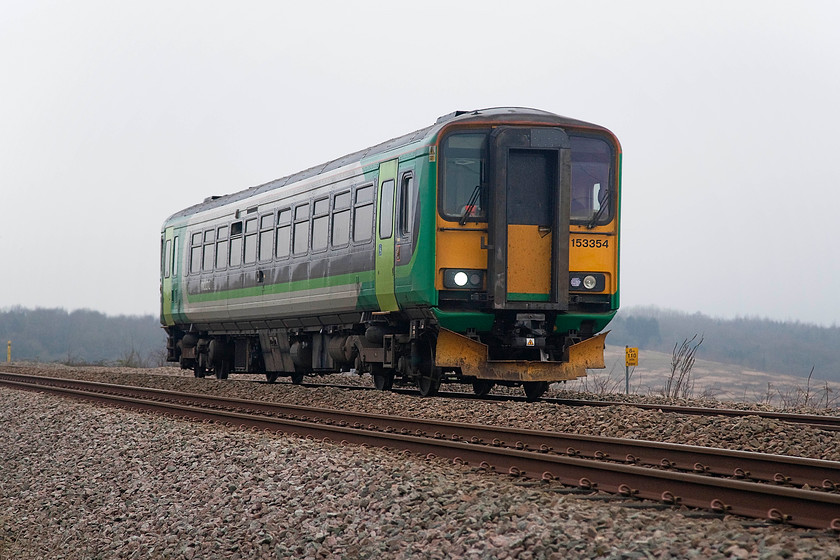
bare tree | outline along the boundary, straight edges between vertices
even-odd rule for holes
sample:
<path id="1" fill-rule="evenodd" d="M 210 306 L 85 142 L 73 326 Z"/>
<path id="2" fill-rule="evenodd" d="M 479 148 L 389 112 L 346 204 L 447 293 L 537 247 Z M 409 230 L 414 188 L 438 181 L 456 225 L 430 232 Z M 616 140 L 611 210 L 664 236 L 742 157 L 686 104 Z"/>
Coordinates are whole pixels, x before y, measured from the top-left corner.
<path id="1" fill-rule="evenodd" d="M 693 389 L 693 384 L 691 378 L 691 371 L 695 362 L 695 355 L 697 350 L 704 340 L 702 335 L 697 343 L 692 345 L 698 335 L 696 334 L 690 339 L 685 339 L 681 344 L 675 343 L 672 353 L 671 367 L 669 376 L 665 384 L 663 391 L 663 395 L 670 398 L 687 398 L 691 393 Z"/>

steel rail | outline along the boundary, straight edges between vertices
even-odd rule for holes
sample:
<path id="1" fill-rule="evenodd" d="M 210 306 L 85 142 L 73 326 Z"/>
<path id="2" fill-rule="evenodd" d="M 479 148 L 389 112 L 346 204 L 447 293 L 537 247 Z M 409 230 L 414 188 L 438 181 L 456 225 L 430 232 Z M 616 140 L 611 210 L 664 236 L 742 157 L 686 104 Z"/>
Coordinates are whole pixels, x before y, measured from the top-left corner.
<path id="1" fill-rule="evenodd" d="M 622 406 L 679 414 L 710 416 L 740 417 L 753 416 L 797 424 L 805 424 L 821 429 L 832 431 L 840 431 L 840 416 L 777 412 L 770 411 L 744 410 L 725 408 L 695 407 L 665 404 L 556 398 L 550 397 L 541 397 L 537 402 L 571 406 L 613 407 Z M 486 400 L 502 402 L 528 402 L 526 397 L 515 395 L 488 395 L 479 397 L 471 393 L 463 392 L 440 391 L 436 396 L 446 398 L 476 400 Z M 363 390 L 372 391 L 377 389 L 371 387 L 354 385 L 303 383 L 302 386 L 315 388 L 322 387 L 328 387 L 352 390 Z M 406 388 L 394 388 L 390 391 L 402 394 L 420 394 L 416 389 Z"/>
<path id="2" fill-rule="evenodd" d="M 806 486 L 834 490 L 840 487 L 840 462 L 798 457 L 641 440 L 577 434 L 468 423 L 413 418 L 348 411 L 172 391 L 136 386 L 129 386 L 70 379 L 0 373 L 0 379 L 47 385 L 73 387 L 82 390 L 174 401 L 184 404 L 243 410 L 308 420 L 410 434 L 482 444 L 648 466 L 785 485 Z"/>
<path id="3" fill-rule="evenodd" d="M 374 442 L 378 445 L 423 454 L 432 449 L 434 454 L 461 463 L 476 465 L 490 470 L 545 480 L 558 480 L 564 484 L 616 493 L 624 496 L 645 498 L 751 517 L 781 521 L 804 527 L 840 530 L 840 495 L 830 493 L 784 487 L 606 462 L 525 450 L 386 432 L 282 418 L 268 417 L 137 398 L 62 387 L 48 384 L 28 385 L 19 381 L 4 381 L 15 387 L 50 391 L 139 409 L 175 413 L 187 417 L 317 438 L 363 444 Z"/>

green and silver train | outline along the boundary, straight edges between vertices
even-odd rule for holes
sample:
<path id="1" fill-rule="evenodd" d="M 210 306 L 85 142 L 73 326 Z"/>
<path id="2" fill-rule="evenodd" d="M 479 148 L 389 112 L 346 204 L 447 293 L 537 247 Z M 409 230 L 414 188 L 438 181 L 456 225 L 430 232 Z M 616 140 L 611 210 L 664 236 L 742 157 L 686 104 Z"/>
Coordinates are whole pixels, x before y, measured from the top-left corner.
<path id="1" fill-rule="evenodd" d="M 522 385 L 528 397 L 536 400 L 550 383 L 584 376 L 587 368 L 603 368 L 604 329 L 619 307 L 620 144 L 606 128 L 534 109 L 496 108 L 448 114 L 431 126 L 301 172 L 230 195 L 209 198 L 166 219 L 161 236 L 161 321 L 168 335 L 168 359 L 202 377 L 210 373 L 224 379 L 231 372 L 264 374 L 270 382 L 283 375 L 300 384 L 305 375 L 354 370 L 371 374 L 378 389 L 389 389 L 395 381 L 416 383 L 422 395 L 436 394 L 442 382 L 472 383 L 475 393 L 486 394 L 495 384 Z"/>

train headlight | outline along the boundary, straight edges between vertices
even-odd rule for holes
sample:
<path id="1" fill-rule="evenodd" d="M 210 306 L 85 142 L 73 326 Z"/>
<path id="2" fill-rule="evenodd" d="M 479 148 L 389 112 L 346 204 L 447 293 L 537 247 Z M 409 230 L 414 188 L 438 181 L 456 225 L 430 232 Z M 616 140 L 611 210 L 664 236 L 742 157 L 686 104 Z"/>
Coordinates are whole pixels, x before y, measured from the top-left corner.
<path id="1" fill-rule="evenodd" d="M 444 288 L 451 289 L 478 289 L 482 288 L 484 275 L 485 271 L 472 269 L 443 269 L 443 282 Z"/>
<path id="2" fill-rule="evenodd" d="M 606 275 L 601 273 L 571 272 L 569 278 L 570 291 L 579 292 L 603 292 L 606 288 Z"/>

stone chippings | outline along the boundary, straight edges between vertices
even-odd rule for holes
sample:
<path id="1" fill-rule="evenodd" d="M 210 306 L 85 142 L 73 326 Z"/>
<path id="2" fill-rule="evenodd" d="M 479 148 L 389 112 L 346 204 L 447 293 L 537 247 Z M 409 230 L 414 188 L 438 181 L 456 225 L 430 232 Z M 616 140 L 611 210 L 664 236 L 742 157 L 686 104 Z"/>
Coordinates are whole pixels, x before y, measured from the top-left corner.
<path id="1" fill-rule="evenodd" d="M 1 388 L 0 403 L 0 558 L 175 558 L 180 559 L 247 558 L 811 558 L 840 558 L 840 540 L 832 533 L 745 522 L 742 518 L 697 516 L 692 510 L 628 506 L 628 502 L 590 499 L 555 486 L 484 474 L 465 467 L 390 451 L 291 438 L 109 408 L 36 393 Z M 92 371 L 89 378 L 105 381 L 107 376 L 129 376 L 148 385 L 173 383 L 182 390 L 216 392 L 267 399 L 266 395 L 323 405 L 361 409 L 381 407 L 382 412 L 491 423 L 505 420 L 512 425 L 579 431 L 653 439 L 671 438 L 737 446 L 751 440 L 757 450 L 802 449 L 837 460 L 837 436 L 827 432 L 746 418 L 714 421 L 693 416 L 667 423 L 665 415 L 622 407 L 610 414 L 609 409 L 567 409 L 535 403 L 453 403 L 397 395 L 309 389 L 287 385 L 268 386 L 242 382 Z"/>

